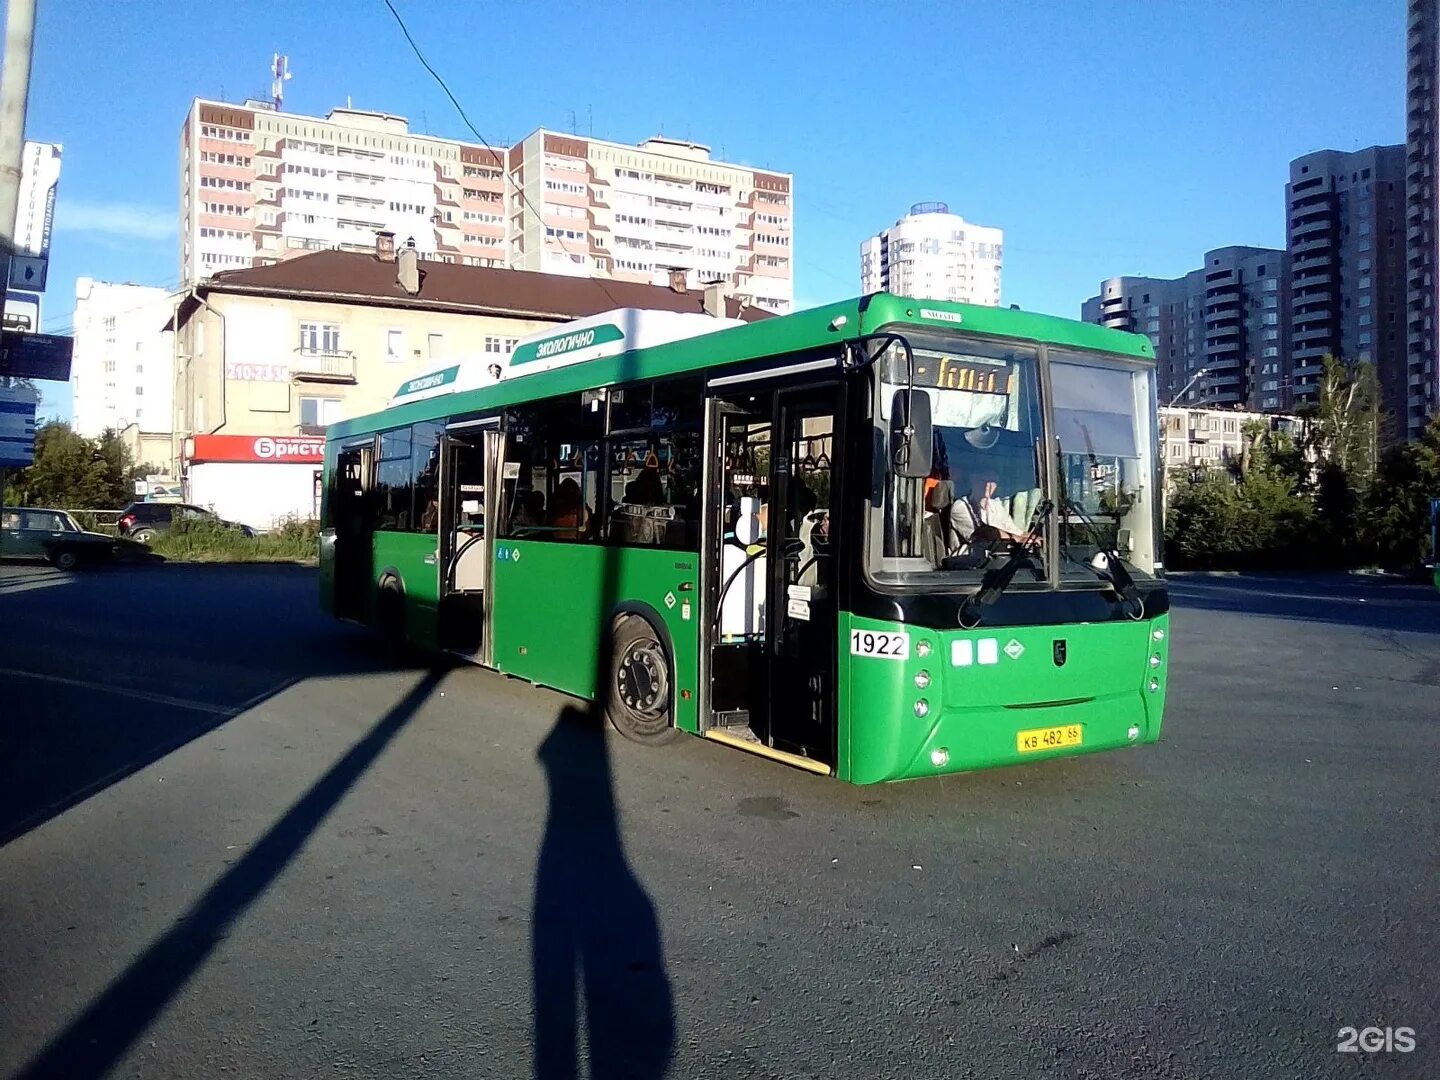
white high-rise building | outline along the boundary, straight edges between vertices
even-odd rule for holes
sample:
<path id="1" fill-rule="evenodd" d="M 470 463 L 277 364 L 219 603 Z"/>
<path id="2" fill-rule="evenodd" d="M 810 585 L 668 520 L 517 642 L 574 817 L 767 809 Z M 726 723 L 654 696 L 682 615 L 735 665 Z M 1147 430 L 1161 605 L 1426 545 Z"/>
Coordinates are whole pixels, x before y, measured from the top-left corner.
<path id="1" fill-rule="evenodd" d="M 162 288 L 101 282 L 85 277 L 77 278 L 72 367 L 72 426 L 79 434 L 94 438 L 108 428 L 123 432 L 133 427 L 131 443 L 136 443 L 139 435 L 169 436 L 172 426 L 174 379 L 173 333 L 163 328 L 174 309 L 174 295 Z"/>
<path id="2" fill-rule="evenodd" d="M 1000 305 L 1003 229 L 973 224 L 950 212 L 945 203 L 918 203 L 892 227 L 864 241 L 861 250 L 861 280 L 864 293 L 884 291 L 906 296 L 996 306 Z"/>

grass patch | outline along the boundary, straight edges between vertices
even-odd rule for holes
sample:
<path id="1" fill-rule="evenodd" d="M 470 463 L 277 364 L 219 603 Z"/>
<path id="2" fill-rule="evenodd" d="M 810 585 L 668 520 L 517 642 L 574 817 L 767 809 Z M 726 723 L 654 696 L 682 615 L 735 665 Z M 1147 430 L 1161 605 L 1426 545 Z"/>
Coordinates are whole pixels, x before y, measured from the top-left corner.
<path id="1" fill-rule="evenodd" d="M 240 530 L 212 519 L 177 519 L 168 530 L 157 533 L 149 545 L 150 551 L 168 561 L 223 563 L 281 562 L 313 564 L 318 561 L 319 522 L 288 520 L 262 536 L 248 537 Z"/>

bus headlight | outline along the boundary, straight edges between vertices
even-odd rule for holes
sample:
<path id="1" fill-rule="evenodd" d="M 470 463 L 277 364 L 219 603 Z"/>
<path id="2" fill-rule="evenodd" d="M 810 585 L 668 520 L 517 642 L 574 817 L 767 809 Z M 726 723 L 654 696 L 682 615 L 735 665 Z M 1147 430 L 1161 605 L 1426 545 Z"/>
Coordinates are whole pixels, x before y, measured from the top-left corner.
<path id="1" fill-rule="evenodd" d="M 1149 691 L 1153 693 L 1158 691 L 1159 687 L 1159 680 L 1153 677 L 1149 682 L 1148 687 Z"/>
<path id="2" fill-rule="evenodd" d="M 948 764 L 949 756 L 948 748 L 941 748 L 933 749 L 930 755 L 931 763 L 937 768 L 946 766 Z"/>
<path id="3" fill-rule="evenodd" d="M 922 718 L 928 715 L 929 709 L 927 701 L 923 698 L 916 701 L 914 708 L 914 712 L 916 716 Z"/>
<path id="4" fill-rule="evenodd" d="M 1150 657 L 1150 666 L 1153 668 L 1157 668 L 1161 665 L 1162 661 L 1160 654 L 1156 653 Z"/>
<path id="5" fill-rule="evenodd" d="M 1152 638 L 1157 642 L 1164 640 L 1165 632 L 1163 628 L 1155 628 L 1152 634 Z"/>
<path id="6" fill-rule="evenodd" d="M 930 641 L 922 639 L 916 643 L 916 655 L 922 658 L 927 657 L 931 654 L 932 646 Z"/>
<path id="7" fill-rule="evenodd" d="M 919 689 L 924 690 L 930 685 L 931 679 L 927 671 L 921 670 L 915 675 L 914 680 L 915 686 Z"/>

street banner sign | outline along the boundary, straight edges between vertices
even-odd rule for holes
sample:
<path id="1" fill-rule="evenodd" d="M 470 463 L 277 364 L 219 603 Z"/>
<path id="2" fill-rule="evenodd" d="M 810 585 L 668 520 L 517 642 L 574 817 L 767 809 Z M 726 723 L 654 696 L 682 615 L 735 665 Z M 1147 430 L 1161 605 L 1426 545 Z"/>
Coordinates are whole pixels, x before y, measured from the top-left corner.
<path id="1" fill-rule="evenodd" d="M 26 141 L 24 149 L 23 168 L 14 232 L 15 249 L 11 259 L 9 287 L 37 292 L 45 292 L 55 200 L 61 168 L 62 147 L 58 144 Z"/>
<path id="2" fill-rule="evenodd" d="M 56 381 L 69 381 L 74 338 L 60 336 L 4 330 L 0 332 L 0 376 Z"/>

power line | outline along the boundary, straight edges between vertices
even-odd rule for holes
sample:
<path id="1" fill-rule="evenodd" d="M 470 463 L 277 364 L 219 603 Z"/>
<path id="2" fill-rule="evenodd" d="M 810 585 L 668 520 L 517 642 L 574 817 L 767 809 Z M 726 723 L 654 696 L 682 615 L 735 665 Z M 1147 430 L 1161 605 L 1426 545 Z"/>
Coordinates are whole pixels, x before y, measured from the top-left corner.
<path id="1" fill-rule="evenodd" d="M 535 217 L 541 229 L 545 229 L 544 218 L 531 202 L 515 172 L 510 171 L 505 158 L 495 150 L 471 121 L 464 109 L 444 79 L 429 62 L 416 42 L 398 11 L 390 0 L 383 1 L 399 26 L 403 35 L 422 66 L 433 78 L 455 108 L 462 121 L 477 139 L 501 164 L 502 169 L 514 183 L 517 194 Z M 617 307 L 623 306 L 609 290 L 602 277 L 591 278 Z M 555 239 L 561 248 L 568 254 L 577 254 L 566 247 L 564 240 L 557 232 Z"/>

